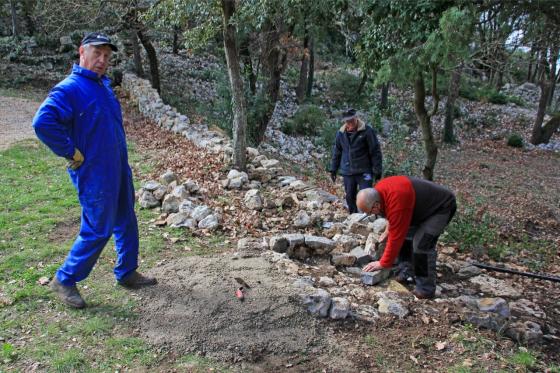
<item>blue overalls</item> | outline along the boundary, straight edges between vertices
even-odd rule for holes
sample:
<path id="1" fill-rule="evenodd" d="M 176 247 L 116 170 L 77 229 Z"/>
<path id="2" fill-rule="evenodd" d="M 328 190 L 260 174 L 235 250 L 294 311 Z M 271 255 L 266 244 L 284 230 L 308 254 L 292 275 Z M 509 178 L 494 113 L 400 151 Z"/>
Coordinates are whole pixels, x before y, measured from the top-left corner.
<path id="1" fill-rule="evenodd" d="M 78 192 L 78 196 L 82 209 L 80 231 L 64 263 L 57 272 L 56 276 L 62 284 L 70 286 L 86 278 L 90 273 L 106 243 L 114 233 L 117 256 L 117 262 L 113 270 L 118 281 L 138 268 L 138 229 L 134 206 L 134 190 L 131 170 L 129 166 L 124 129 L 122 123 L 121 107 L 110 86 L 110 80 L 104 76 L 99 78 L 96 73 L 74 64 L 71 75 L 55 86 L 37 112 L 33 121 L 33 126 L 38 138 L 60 157 L 72 158 L 75 148 L 79 149 L 86 159 L 77 170 L 68 169 L 71 180 Z"/>

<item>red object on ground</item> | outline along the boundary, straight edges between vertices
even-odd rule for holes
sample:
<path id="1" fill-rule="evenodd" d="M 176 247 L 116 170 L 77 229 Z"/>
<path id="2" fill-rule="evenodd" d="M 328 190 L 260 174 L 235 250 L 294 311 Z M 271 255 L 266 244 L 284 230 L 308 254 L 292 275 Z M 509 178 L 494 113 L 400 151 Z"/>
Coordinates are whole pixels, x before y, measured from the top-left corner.
<path id="1" fill-rule="evenodd" d="M 245 297 L 244 294 L 243 287 L 239 287 L 235 292 L 235 296 L 241 301 L 243 301 Z"/>

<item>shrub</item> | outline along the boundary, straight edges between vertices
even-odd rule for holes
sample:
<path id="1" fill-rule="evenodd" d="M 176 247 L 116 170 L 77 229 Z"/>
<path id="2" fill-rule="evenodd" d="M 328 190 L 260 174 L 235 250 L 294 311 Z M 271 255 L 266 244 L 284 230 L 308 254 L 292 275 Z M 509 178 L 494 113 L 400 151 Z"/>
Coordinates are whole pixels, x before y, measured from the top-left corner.
<path id="1" fill-rule="evenodd" d="M 327 169 L 330 165 L 330 161 L 332 153 L 332 148 L 335 142 L 336 134 L 339 129 L 341 125 L 340 121 L 336 120 L 330 120 L 325 123 L 320 129 L 319 135 L 314 142 L 316 146 L 323 148 L 323 155 L 322 162 L 325 169 Z"/>
<path id="2" fill-rule="evenodd" d="M 383 160 L 384 176 L 404 175 L 419 176 L 421 172 L 422 163 L 425 157 L 420 143 L 415 141 L 408 141 L 407 136 L 408 132 L 406 128 L 395 126 L 389 135 L 386 145 L 383 149 Z"/>
<path id="3" fill-rule="evenodd" d="M 482 102 L 486 102 L 503 105 L 503 104 L 507 104 L 508 100 L 508 96 L 502 93 L 497 91 L 494 87 L 483 87 L 478 90 L 477 94 L 478 100 Z"/>
<path id="4" fill-rule="evenodd" d="M 516 133 L 512 133 L 514 134 L 510 134 L 507 139 L 507 145 L 513 147 L 519 148 L 523 147 L 523 141 L 522 137 L 518 134 Z"/>
<path id="5" fill-rule="evenodd" d="M 357 94 L 360 83 L 360 78 L 352 74 L 345 71 L 340 71 L 331 74 L 329 78 L 330 82 L 328 90 L 328 94 L 335 102 L 348 104 L 357 103 L 362 98 Z"/>
<path id="6" fill-rule="evenodd" d="M 285 121 L 282 125 L 282 131 L 289 135 L 294 135 L 313 136 L 318 134 L 327 120 L 327 118 L 324 112 L 320 107 L 313 105 L 302 105 L 297 111 L 292 118 Z"/>

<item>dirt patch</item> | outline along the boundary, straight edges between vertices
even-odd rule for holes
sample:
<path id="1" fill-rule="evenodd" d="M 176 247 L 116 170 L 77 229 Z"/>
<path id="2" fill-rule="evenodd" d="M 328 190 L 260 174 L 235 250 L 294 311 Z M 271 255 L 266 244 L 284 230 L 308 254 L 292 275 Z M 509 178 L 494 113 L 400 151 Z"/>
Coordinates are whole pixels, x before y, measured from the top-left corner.
<path id="1" fill-rule="evenodd" d="M 76 216 L 65 221 L 60 222 L 56 224 L 54 228 L 49 232 L 48 237 L 49 241 L 54 242 L 63 242 L 67 240 L 76 236 L 79 230 L 80 224 L 80 217 Z"/>
<path id="2" fill-rule="evenodd" d="M 159 278 L 159 285 L 144 292 L 139 310 L 143 336 L 155 345 L 164 345 L 176 352 L 197 353 L 227 362 L 259 362 L 267 355 L 275 355 L 276 365 L 290 364 L 291 357 L 321 350 L 320 340 L 322 332 L 318 320 L 309 315 L 301 305 L 289 278 L 273 269 L 267 260 L 259 257 L 234 260 L 227 256 L 216 257 L 185 257 L 153 269 L 150 274 Z M 247 291 L 245 301 L 241 302 L 233 294 L 238 285 L 234 277 L 243 278 L 251 288 Z"/>
<path id="3" fill-rule="evenodd" d="M 0 150 L 4 150 L 14 143 L 26 139 L 36 137 L 32 127 L 32 120 L 41 102 L 36 102 L 28 99 L 9 97 L 4 97 L 0 96 L 0 122 Z"/>

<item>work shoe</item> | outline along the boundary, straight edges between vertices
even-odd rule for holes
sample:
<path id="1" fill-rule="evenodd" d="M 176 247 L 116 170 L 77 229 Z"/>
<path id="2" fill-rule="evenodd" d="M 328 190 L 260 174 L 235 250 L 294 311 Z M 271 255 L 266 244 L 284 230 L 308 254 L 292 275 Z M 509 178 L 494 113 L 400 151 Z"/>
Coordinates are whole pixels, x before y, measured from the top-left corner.
<path id="1" fill-rule="evenodd" d="M 416 289 L 415 289 L 411 292 L 416 298 L 421 299 L 431 299 L 435 298 L 435 292 L 431 293 L 428 293 L 420 291 Z"/>
<path id="2" fill-rule="evenodd" d="M 401 271 L 395 278 L 395 280 L 401 284 L 406 286 L 407 285 L 413 284 L 415 283 L 414 276 L 410 275 L 405 271 Z"/>
<path id="3" fill-rule="evenodd" d="M 132 289 L 136 289 L 147 286 L 151 286 L 157 284 L 157 280 L 154 278 L 147 277 L 141 274 L 136 271 L 134 271 L 122 279 L 117 281 L 118 284 L 126 288 Z"/>
<path id="4" fill-rule="evenodd" d="M 51 290 L 55 293 L 62 302 L 72 307 L 80 309 L 85 308 L 86 304 L 75 285 L 70 286 L 64 285 L 58 280 L 56 275 L 51 282 L 50 285 Z"/>

